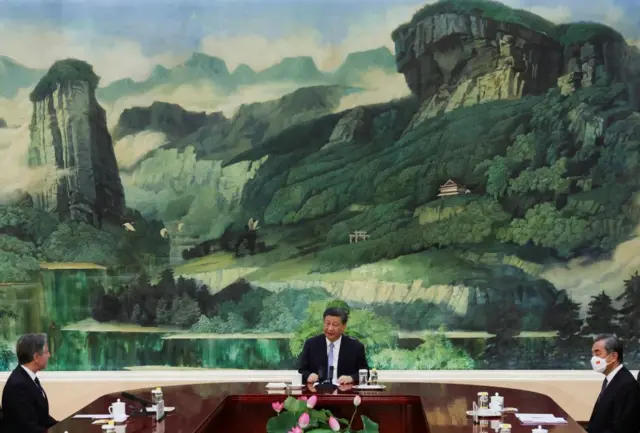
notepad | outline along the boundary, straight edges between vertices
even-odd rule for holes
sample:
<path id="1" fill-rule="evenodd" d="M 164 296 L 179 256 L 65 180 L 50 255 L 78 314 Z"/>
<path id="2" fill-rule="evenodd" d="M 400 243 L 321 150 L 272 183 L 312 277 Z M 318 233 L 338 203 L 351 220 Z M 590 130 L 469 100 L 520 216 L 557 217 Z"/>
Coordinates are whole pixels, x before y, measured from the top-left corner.
<path id="1" fill-rule="evenodd" d="M 527 414 L 525 413 L 521 414 L 519 413 L 515 415 L 519 421 L 523 424 L 536 424 L 540 425 L 545 424 L 567 424 L 567 420 L 561 417 L 557 417 L 552 414 Z"/>
<path id="2" fill-rule="evenodd" d="M 77 414 L 72 417 L 72 418 L 85 419 L 111 419 L 113 415 L 109 414 Z"/>

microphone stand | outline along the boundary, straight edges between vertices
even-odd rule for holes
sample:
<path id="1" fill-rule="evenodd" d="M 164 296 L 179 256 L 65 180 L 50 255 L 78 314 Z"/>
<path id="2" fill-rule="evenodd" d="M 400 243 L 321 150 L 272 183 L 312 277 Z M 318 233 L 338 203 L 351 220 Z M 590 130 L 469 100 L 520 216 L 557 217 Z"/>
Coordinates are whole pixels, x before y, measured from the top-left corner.
<path id="1" fill-rule="evenodd" d="M 326 392 L 332 392 L 337 389 L 337 387 L 332 381 L 333 377 L 334 367 L 330 365 L 329 369 L 329 373 L 328 378 L 326 378 L 322 381 L 316 386 L 316 390 Z M 321 368 L 319 372 L 321 375 L 323 371 Z"/>
<path id="2" fill-rule="evenodd" d="M 121 395 L 124 398 L 131 400 L 140 404 L 140 408 L 131 413 L 130 417 L 143 416 L 150 416 L 154 413 L 149 413 L 145 410 L 147 405 L 152 406 L 152 402 L 141 398 L 134 395 L 126 392 L 122 392 Z"/>

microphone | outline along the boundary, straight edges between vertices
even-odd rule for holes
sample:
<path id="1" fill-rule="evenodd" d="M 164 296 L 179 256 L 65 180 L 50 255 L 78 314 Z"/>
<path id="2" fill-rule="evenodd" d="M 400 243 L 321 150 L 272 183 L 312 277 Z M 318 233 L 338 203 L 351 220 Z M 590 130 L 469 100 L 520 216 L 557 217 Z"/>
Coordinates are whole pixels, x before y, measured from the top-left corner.
<path id="1" fill-rule="evenodd" d="M 153 404 L 152 402 L 123 391 L 121 394 L 122 397 L 136 402 L 140 404 L 141 406 L 139 410 L 133 412 L 130 416 L 140 416 L 138 415 L 147 416 L 152 416 L 154 413 L 147 413 L 146 406 L 152 406 Z"/>
<path id="2" fill-rule="evenodd" d="M 334 367 L 330 365 L 329 369 L 329 373 L 328 377 L 323 377 L 318 381 L 320 382 L 316 387 L 317 391 L 331 392 L 335 390 L 337 386 L 333 384 L 332 379 L 333 379 Z M 324 370 L 319 369 L 321 373 Z"/>
<path id="3" fill-rule="evenodd" d="M 147 406 L 152 406 L 153 404 L 151 401 L 141 398 L 127 392 L 122 391 L 121 395 L 122 397 L 135 401 L 143 405 Z"/>

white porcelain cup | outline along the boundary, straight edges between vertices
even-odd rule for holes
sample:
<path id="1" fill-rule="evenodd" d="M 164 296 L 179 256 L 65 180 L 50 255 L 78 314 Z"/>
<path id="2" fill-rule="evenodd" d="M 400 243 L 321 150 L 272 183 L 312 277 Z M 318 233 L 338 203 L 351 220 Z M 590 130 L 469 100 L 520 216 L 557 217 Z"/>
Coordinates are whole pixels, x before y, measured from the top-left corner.
<path id="1" fill-rule="evenodd" d="M 119 398 L 116 402 L 112 403 L 108 409 L 109 413 L 113 417 L 114 421 L 119 422 L 125 421 L 127 417 L 126 414 L 126 406 L 124 402 L 121 402 Z"/>
<path id="2" fill-rule="evenodd" d="M 504 409 L 504 397 L 499 395 L 496 392 L 496 395 L 492 396 L 491 395 L 491 400 L 489 406 L 490 409 L 493 410 L 500 411 Z"/>
<path id="3" fill-rule="evenodd" d="M 303 384 L 302 378 L 302 374 L 296 373 L 295 373 L 292 378 L 292 384 L 298 386 L 302 384 Z"/>

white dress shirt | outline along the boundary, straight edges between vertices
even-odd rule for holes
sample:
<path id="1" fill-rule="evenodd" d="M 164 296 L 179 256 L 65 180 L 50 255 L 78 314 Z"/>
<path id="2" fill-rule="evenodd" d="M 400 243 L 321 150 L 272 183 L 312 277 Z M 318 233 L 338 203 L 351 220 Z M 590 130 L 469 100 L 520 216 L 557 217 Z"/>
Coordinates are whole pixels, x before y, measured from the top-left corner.
<path id="1" fill-rule="evenodd" d="M 36 376 L 36 374 L 28 368 L 23 365 L 20 366 L 27 372 L 31 379 L 35 382 Z"/>
<path id="2" fill-rule="evenodd" d="M 342 336 L 340 336 L 334 343 L 333 352 L 333 368 L 334 366 L 333 372 L 332 383 L 338 385 L 338 371 L 337 369 L 339 356 L 340 346 Z M 327 357 L 330 349 L 329 345 L 332 343 L 327 339 L 326 338 Z"/>
<path id="3" fill-rule="evenodd" d="M 621 364 L 617 367 L 606 376 L 607 383 L 607 387 L 609 385 L 614 377 L 617 373 L 619 371 L 623 368 L 623 365 Z"/>
<path id="4" fill-rule="evenodd" d="M 29 376 L 34 382 L 35 384 L 36 374 L 28 368 L 23 365 L 20 366 L 27 372 Z M 40 386 L 39 387 L 36 382 L 36 385 L 37 387 L 41 389 L 41 391 L 44 397 L 46 398 L 46 395 Z"/>

